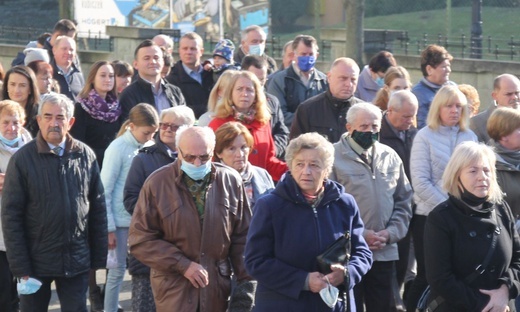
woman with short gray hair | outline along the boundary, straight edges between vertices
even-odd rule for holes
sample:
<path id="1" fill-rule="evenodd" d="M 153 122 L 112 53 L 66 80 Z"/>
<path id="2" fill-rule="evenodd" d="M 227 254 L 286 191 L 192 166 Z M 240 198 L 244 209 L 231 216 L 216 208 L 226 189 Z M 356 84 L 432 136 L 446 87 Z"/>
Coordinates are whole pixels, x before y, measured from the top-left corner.
<path id="1" fill-rule="evenodd" d="M 353 287 L 371 267 L 372 255 L 363 236 L 364 228 L 357 205 L 353 197 L 345 192 L 344 188 L 338 183 L 328 179 L 334 159 L 334 149 L 331 143 L 316 132 L 301 135 L 290 142 L 286 150 L 287 163 L 290 169 L 272 192 L 257 200 L 246 243 L 245 264 L 248 272 L 258 283 L 255 298 L 255 312 L 286 311 L 344 311 L 348 302 L 354 307 Z M 316 257 L 322 253 L 337 239 L 348 231 L 351 237 L 350 262 L 333 264 L 319 269 Z M 338 287 L 342 291 L 327 298 L 324 294 L 333 287 Z M 346 298 L 341 295 L 343 291 L 347 291 L 349 298 L 346 302 L 340 299 Z"/>

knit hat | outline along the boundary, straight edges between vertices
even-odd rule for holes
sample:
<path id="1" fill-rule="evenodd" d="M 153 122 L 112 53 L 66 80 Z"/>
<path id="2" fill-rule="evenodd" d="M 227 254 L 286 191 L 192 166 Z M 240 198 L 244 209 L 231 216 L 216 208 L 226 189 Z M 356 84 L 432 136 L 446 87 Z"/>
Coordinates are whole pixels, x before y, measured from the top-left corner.
<path id="1" fill-rule="evenodd" d="M 26 48 L 35 48 L 39 47 L 37 45 L 37 41 L 30 41 L 26 46 Z"/>
<path id="2" fill-rule="evenodd" d="M 227 39 L 221 39 L 217 44 L 214 51 L 213 52 L 213 56 L 218 56 L 222 57 L 228 61 L 232 60 L 235 47 L 232 41 Z"/>
<path id="3" fill-rule="evenodd" d="M 24 63 L 26 66 L 30 63 L 36 61 L 42 61 L 48 63 L 50 62 L 50 58 L 47 50 L 46 49 L 36 48 L 28 48 L 23 51 L 25 55 L 25 58 Z"/>

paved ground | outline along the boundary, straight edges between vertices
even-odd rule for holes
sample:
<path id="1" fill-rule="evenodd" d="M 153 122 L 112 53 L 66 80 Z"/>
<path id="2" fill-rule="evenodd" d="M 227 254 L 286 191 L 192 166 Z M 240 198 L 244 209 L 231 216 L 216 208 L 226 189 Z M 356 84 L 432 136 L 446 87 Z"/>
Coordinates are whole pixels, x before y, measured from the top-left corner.
<path id="1" fill-rule="evenodd" d="M 120 304 L 123 308 L 125 312 L 131 311 L 131 278 L 127 271 L 123 282 L 122 289 L 120 295 Z M 49 307 L 49 312 L 57 312 L 61 311 L 58 298 L 53 285 L 53 289 L 52 296 Z M 98 270 L 97 273 L 97 284 L 103 284 L 105 280 L 105 270 Z M 90 312 L 90 308 L 89 301 L 87 299 L 88 308 Z"/>

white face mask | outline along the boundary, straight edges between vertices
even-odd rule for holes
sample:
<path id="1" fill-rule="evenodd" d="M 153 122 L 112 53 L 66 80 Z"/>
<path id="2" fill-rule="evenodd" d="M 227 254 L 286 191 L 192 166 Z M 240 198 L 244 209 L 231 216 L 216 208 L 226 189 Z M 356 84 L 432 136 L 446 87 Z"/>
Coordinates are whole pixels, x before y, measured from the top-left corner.
<path id="1" fill-rule="evenodd" d="M 250 45 L 249 48 L 249 55 L 259 55 L 259 56 L 263 55 L 265 47 L 266 46 L 260 45 Z"/>
<path id="2" fill-rule="evenodd" d="M 323 288 L 319 293 L 322 299 L 326 304 L 328 306 L 333 309 L 336 304 L 338 299 L 339 289 L 331 285 L 327 277 L 326 276 L 327 282 L 327 287 Z"/>

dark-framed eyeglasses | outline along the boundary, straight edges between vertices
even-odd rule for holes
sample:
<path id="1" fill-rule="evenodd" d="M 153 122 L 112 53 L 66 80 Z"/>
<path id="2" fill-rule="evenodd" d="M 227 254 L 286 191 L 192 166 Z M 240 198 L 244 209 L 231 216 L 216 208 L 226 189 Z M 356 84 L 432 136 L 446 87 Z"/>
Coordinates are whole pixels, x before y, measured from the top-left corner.
<path id="1" fill-rule="evenodd" d="M 184 154 L 180 148 L 178 148 L 178 150 L 182 156 L 183 160 L 188 161 L 186 162 L 192 163 L 198 158 L 201 162 L 203 164 L 210 160 L 212 156 L 213 155 L 208 154 L 200 155 L 196 155 Z"/>
<path id="2" fill-rule="evenodd" d="M 159 123 L 159 126 L 161 130 L 165 131 L 169 129 L 174 132 L 178 130 L 180 127 L 180 125 L 173 124 L 167 123 Z"/>

